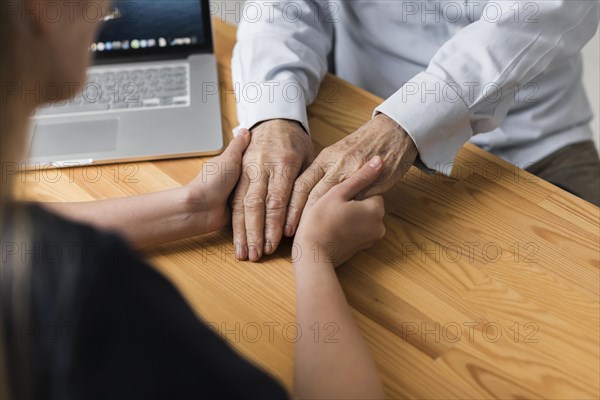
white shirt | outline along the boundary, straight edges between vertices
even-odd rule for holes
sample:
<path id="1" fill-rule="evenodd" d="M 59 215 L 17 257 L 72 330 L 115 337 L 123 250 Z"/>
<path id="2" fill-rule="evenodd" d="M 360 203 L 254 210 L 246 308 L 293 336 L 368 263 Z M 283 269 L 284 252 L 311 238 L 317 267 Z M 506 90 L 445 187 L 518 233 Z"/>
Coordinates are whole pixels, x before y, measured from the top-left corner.
<path id="1" fill-rule="evenodd" d="M 306 0 L 247 1 L 244 7 L 232 63 L 240 126 L 249 128 L 261 121 L 277 118 L 297 120 L 309 131 L 306 108 L 316 97 L 319 85 L 328 70 L 328 55 L 332 50 L 336 75 L 386 99 L 375 111 L 384 113 L 401 125 L 415 142 L 422 162 L 429 168 L 448 173 L 458 150 L 469 141 L 523 168 L 569 144 L 591 139 L 592 135 L 589 125 L 592 115 L 581 80 L 582 70 L 581 49 L 593 36 L 598 26 L 600 10 L 598 0 L 548 0 L 544 1 L 430 0 L 413 1 L 395 0 L 348 0 L 344 1 Z"/>

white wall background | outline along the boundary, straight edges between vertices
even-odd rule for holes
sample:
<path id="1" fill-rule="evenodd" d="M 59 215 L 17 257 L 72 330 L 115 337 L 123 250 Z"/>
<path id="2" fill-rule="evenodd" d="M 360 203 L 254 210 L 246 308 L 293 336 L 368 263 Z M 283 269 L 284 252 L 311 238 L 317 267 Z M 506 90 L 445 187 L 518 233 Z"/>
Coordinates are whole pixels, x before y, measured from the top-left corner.
<path id="1" fill-rule="evenodd" d="M 600 32 L 597 32 L 595 36 L 586 46 L 583 51 L 584 67 L 584 82 L 594 115 L 594 119 L 592 122 L 592 128 L 594 132 L 594 138 L 596 145 L 596 147 L 600 149 Z"/>
<path id="2" fill-rule="evenodd" d="M 594 132 L 594 139 L 596 147 L 600 149 L 600 54 L 600 32 L 597 32 L 595 36 L 585 47 L 583 51 L 584 67 L 584 82 L 594 115 L 594 119 L 591 125 Z M 239 15 L 235 16 L 235 12 L 240 10 L 244 0 L 217 0 L 218 5 L 219 15 L 228 22 L 235 24 L 239 19 Z"/>

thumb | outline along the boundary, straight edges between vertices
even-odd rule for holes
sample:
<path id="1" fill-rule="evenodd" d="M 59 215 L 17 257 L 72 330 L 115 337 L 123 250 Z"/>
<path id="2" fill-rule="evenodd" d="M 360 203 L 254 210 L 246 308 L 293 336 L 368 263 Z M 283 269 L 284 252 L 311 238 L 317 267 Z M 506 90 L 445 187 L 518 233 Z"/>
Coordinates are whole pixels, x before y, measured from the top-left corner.
<path id="1" fill-rule="evenodd" d="M 236 137 L 232 140 L 228 146 L 222 154 L 222 155 L 226 160 L 231 159 L 238 164 L 240 163 L 244 152 L 248 146 L 251 140 L 251 136 L 249 130 L 245 129 L 240 129 L 240 130 Z"/>
<path id="2" fill-rule="evenodd" d="M 343 182 L 339 184 L 337 189 L 346 200 L 354 199 L 361 191 L 376 181 L 382 171 L 383 161 L 380 156 L 375 156 L 360 169 Z"/>
<path id="3" fill-rule="evenodd" d="M 220 156 L 204 163 L 200 176 L 203 183 L 219 183 L 226 188 L 233 187 L 237 182 L 241 173 L 242 167 L 242 160 L 243 154 L 250 142 L 251 135 L 247 129 L 242 129 L 239 133 L 229 144 Z"/>

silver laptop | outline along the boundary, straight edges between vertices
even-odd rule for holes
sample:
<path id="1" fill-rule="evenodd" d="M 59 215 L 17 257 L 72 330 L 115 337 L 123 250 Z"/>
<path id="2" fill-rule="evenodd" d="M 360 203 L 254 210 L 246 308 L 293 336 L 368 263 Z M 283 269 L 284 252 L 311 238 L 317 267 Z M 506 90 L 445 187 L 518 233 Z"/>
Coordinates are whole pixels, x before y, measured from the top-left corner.
<path id="1" fill-rule="evenodd" d="M 171 158 L 214 154 L 222 151 L 223 143 L 216 62 L 213 49 L 208 0 L 118 0 L 104 17 L 101 32 L 89 49 L 94 53 L 95 63 L 89 70 L 83 91 L 75 95 L 68 101 L 40 108 L 32 118 L 28 168 L 63 167 L 91 164 Z"/>

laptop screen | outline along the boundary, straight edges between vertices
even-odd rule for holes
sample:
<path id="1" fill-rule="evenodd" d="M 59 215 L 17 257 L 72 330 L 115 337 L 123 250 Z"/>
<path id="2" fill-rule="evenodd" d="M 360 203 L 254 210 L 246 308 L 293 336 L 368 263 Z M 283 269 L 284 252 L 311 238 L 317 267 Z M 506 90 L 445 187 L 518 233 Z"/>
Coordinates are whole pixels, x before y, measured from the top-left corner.
<path id="1" fill-rule="evenodd" d="M 134 57 L 141 55 L 154 55 L 208 51 L 212 51 L 212 42 L 208 9 L 208 0 L 118 0 L 113 3 L 109 12 L 103 16 L 103 25 L 95 42 L 91 44 L 90 49 L 97 59 L 113 59 L 125 56 Z"/>

